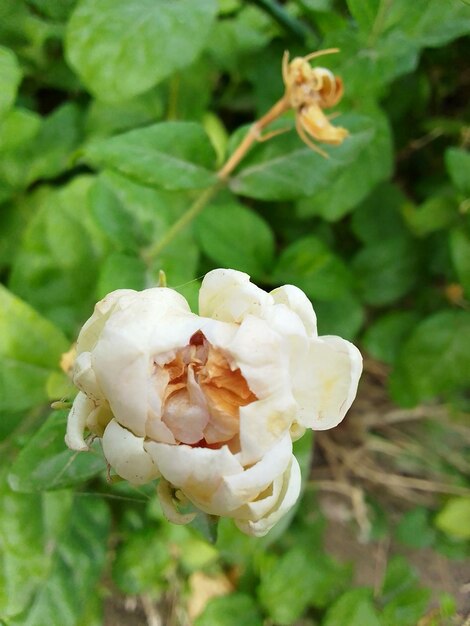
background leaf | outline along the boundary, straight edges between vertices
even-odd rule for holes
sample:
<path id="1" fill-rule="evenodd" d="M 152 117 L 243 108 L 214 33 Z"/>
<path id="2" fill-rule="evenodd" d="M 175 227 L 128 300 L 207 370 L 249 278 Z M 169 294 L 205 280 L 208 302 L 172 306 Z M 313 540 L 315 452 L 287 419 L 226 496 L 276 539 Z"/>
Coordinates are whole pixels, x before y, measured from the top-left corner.
<path id="1" fill-rule="evenodd" d="M 88 162 L 95 166 L 108 167 L 145 184 L 169 190 L 200 189 L 214 184 L 217 180 L 215 174 L 207 170 L 214 164 L 215 155 L 209 140 L 201 126 L 190 122 L 167 122 L 136 130 L 91 144 L 87 147 L 85 157 Z"/>
<path id="2" fill-rule="evenodd" d="M 68 349 L 68 344 L 62 333 L 51 323 L 43 318 L 27 304 L 0 286 L 0 359 L 1 363 L 0 376 L 0 412 L 9 411 L 20 411 L 43 402 L 47 399 L 46 384 L 51 370 L 58 368 L 61 354 Z"/>
<path id="3" fill-rule="evenodd" d="M 170 3 L 159 0 L 134 0 L 131 4 L 125 0 L 80 0 L 68 24 L 66 42 L 67 56 L 70 63 L 91 91 L 105 101 L 117 101 L 142 93 L 179 69 L 190 63 L 201 50 L 216 12 L 216 3 L 212 0 L 202 0 L 196 4 L 188 0 L 175 0 Z"/>
<path id="4" fill-rule="evenodd" d="M 30 493 L 60 489 L 82 483 L 86 480 L 102 472 L 107 468 L 101 449 L 97 442 L 91 448 L 89 452 L 81 453 L 68 449 L 64 441 L 68 411 L 56 411 L 49 416 L 21 451 L 10 470 L 8 478 L 10 486 L 16 491 Z"/>

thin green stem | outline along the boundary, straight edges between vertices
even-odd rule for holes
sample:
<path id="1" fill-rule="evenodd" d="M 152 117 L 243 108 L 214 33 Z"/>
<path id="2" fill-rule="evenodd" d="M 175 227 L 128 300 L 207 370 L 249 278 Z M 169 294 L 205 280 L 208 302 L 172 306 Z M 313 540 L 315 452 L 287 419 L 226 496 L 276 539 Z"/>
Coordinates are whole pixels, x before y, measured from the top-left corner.
<path id="1" fill-rule="evenodd" d="M 149 262 L 156 258 L 171 241 L 198 215 L 221 188 L 224 183 L 218 182 L 206 189 L 199 195 L 190 207 L 170 228 L 161 239 L 157 241 L 143 252 L 143 257 L 145 261 Z"/>

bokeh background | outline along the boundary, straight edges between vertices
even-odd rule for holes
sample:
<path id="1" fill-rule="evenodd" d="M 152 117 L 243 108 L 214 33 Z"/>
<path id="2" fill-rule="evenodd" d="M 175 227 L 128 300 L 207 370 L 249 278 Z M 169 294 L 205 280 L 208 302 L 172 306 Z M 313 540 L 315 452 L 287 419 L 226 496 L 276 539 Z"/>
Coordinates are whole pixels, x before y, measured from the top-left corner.
<path id="1" fill-rule="evenodd" d="M 0 537 L 0 623 L 10 626 L 175 626 L 193 624 L 200 626 L 420 626 L 463 625 L 470 609 L 469 373 L 470 369 L 470 132 L 469 109 L 470 7 L 467 0 L 104 0 L 0 0 Z M 163 517 L 152 485 L 139 488 L 108 481 L 99 446 L 80 456 L 65 449 L 63 438 L 68 404 L 75 392 L 59 364 L 97 300 L 118 287 L 141 289 L 155 284 L 162 268 L 170 286 L 182 291 L 196 310 L 199 279 L 213 267 L 239 268 L 268 290 L 285 283 L 297 284 L 313 300 L 321 334 L 339 334 L 358 343 L 365 356 L 365 371 L 355 405 L 341 427 L 297 443 L 305 483 L 302 501 L 292 515 L 261 540 L 243 536 L 227 519 L 220 522 L 217 540 L 201 520 L 190 527 L 171 526 Z M 285 49 L 294 56 L 336 46 L 341 53 L 316 60 L 343 78 L 346 90 L 333 123 L 346 126 L 352 133 L 342 146 L 327 148 L 330 158 L 324 159 L 304 145 L 293 130 L 254 146 L 223 188 L 194 216 L 187 211 L 216 180 L 215 174 L 251 123 L 282 96 L 281 59 Z M 277 127 L 293 128 L 293 117 L 286 114 Z M 51 401 L 64 408 L 50 412 Z"/>

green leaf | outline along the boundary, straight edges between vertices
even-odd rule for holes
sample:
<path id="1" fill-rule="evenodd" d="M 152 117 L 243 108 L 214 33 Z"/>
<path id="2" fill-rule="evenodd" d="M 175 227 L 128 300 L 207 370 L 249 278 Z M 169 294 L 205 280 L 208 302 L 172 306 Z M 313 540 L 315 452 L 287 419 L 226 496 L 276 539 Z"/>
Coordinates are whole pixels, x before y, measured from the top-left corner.
<path id="1" fill-rule="evenodd" d="M 55 490 L 81 483 L 105 470 L 106 466 L 98 441 L 89 452 L 80 453 L 70 450 L 65 446 L 64 439 L 67 417 L 67 412 L 57 411 L 50 415 L 35 434 L 31 437 L 14 462 L 8 477 L 10 486 L 16 491 L 28 493 L 50 490 Z"/>
<path id="2" fill-rule="evenodd" d="M 203 252 L 219 265 L 244 271 L 255 277 L 261 277 L 269 271 L 273 262 L 274 254 L 274 239 L 272 231 L 268 225 L 259 215 L 233 200 L 226 200 L 207 206 L 198 217 L 196 223 L 196 235 Z"/>
<path id="3" fill-rule="evenodd" d="M 454 184 L 458 190 L 465 194 L 470 194 L 470 179 L 469 175 L 470 169 L 470 153 L 465 150 L 457 148 L 449 148 L 445 154 L 445 161 L 448 172 Z"/>
<path id="4" fill-rule="evenodd" d="M 339 565 L 325 555 L 315 554 L 314 560 L 302 547 L 294 547 L 273 562 L 268 563 L 261 571 L 261 578 L 258 590 L 259 600 L 274 622 L 288 626 L 296 621 L 303 614 L 307 607 L 311 605 L 321 608 L 325 607 L 348 582 L 349 569 Z"/>
<path id="5" fill-rule="evenodd" d="M 161 0 L 135 0 L 130 3 L 126 0 L 80 0 L 68 24 L 66 36 L 66 54 L 69 62 L 95 96 L 106 101 L 122 100 L 143 92 L 193 61 L 202 49 L 215 16 L 217 5 L 214 0 L 201 0 L 196 3 L 189 0 L 175 0 L 168 2 Z"/>
<path id="6" fill-rule="evenodd" d="M 51 370 L 58 367 L 61 354 L 68 349 L 67 341 L 59 330 L 25 303 L 0 285 L 0 361 L 2 366 L 0 370 L 0 411 L 20 411 L 47 400 L 46 383 Z"/>
<path id="7" fill-rule="evenodd" d="M 74 336 L 80 323 L 89 315 L 95 301 L 94 290 L 97 278 L 99 262 L 103 255 L 105 246 L 103 239 L 91 215 L 90 209 L 89 192 L 94 179 L 90 177 L 76 177 L 65 187 L 52 190 L 45 188 L 39 189 L 36 197 L 37 211 L 24 234 L 11 274 L 10 285 L 13 290 L 32 304 L 42 313 Z"/>
<path id="8" fill-rule="evenodd" d="M 350 273 L 340 258 L 333 253 L 323 241 L 313 236 L 308 236 L 298 240 L 284 250 L 273 270 L 271 282 L 277 284 L 291 283 L 304 290 L 309 297 L 327 300 L 332 300 L 348 294 L 351 281 Z"/>
<path id="9" fill-rule="evenodd" d="M 448 500 L 442 509 L 435 518 L 435 524 L 438 529 L 450 536 L 460 539 L 466 540 L 470 539 L 470 497 L 455 497 Z"/>
<path id="10" fill-rule="evenodd" d="M 436 538 L 436 534 L 430 523 L 429 511 L 423 507 L 417 507 L 403 514 L 395 529 L 395 537 L 403 544 L 415 548 L 422 548 L 432 546 Z"/>
<path id="11" fill-rule="evenodd" d="M 418 207 L 414 207 L 410 204 L 406 204 L 404 208 L 404 216 L 409 226 L 411 231 L 419 237 L 424 237 L 436 231 L 441 230 L 455 223 L 459 219 L 458 204 L 457 199 L 453 193 L 448 193 L 431 197 Z"/>
<path id="12" fill-rule="evenodd" d="M 362 589 L 360 588 L 348 591 L 338 598 L 332 606 L 328 608 L 324 619 L 321 626 L 382 626 L 374 606 L 372 599 L 372 592 L 368 589 Z"/>
<path id="13" fill-rule="evenodd" d="M 467 347 L 470 341 L 470 313 L 462 311 L 440 311 L 423 320 L 416 328 L 402 348 L 394 371 L 390 380 L 393 397 L 400 403 L 408 405 L 434 398 L 441 395 L 447 398 L 468 386 L 468 371 L 470 371 L 470 354 Z"/>
<path id="14" fill-rule="evenodd" d="M 4 115 L 12 106 L 16 98 L 17 90 L 22 77 L 22 73 L 17 59 L 13 51 L 4 47 L 0 47 L 0 120 Z"/>
<path id="15" fill-rule="evenodd" d="M 340 145 L 327 150 L 329 158 L 323 158 L 303 143 L 294 131 L 258 145 L 246 156 L 240 169 L 231 180 L 230 187 L 235 193 L 263 200 L 288 200 L 312 195 L 318 191 L 324 189 L 354 161 L 359 158 L 374 135 L 375 129 L 369 118 L 346 116 L 340 120 L 342 124 L 350 129 L 352 134 Z"/>
<path id="16" fill-rule="evenodd" d="M 0 480 L 0 617 L 9 618 L 23 611 L 30 600 L 34 591 L 46 575 L 48 564 L 47 555 L 44 550 L 45 534 L 42 506 L 42 499 L 40 495 L 31 495 L 25 496 L 12 492 L 2 476 Z"/>
<path id="17" fill-rule="evenodd" d="M 159 593 L 164 590 L 166 577 L 173 561 L 171 547 L 166 537 L 160 535 L 152 528 L 146 528 L 139 532 L 135 532 L 123 543 L 119 546 L 113 565 L 113 580 L 124 593 L 132 595 L 147 592 Z"/>
<path id="18" fill-rule="evenodd" d="M 357 298 L 353 294 L 349 292 L 339 297 L 325 301 L 314 298 L 313 303 L 317 318 L 318 327 L 320 335 L 326 335 L 330 334 L 337 335 L 352 341 L 357 335 L 365 320 L 365 313 L 363 307 Z"/>
<path id="19" fill-rule="evenodd" d="M 400 0 L 393 2 L 389 7 L 383 22 L 384 29 L 394 26 L 399 26 L 408 37 L 420 47 L 441 46 L 458 37 L 467 34 L 470 28 L 470 15 L 467 4 L 458 0 L 416 0 L 412 5 L 406 0 Z"/>
<path id="20" fill-rule="evenodd" d="M 377 13 L 380 6 L 380 0 L 347 0 L 347 3 L 349 10 L 359 26 L 363 30 L 370 32 L 373 28 Z"/>
<path id="21" fill-rule="evenodd" d="M 72 153 L 77 147 L 81 136 L 81 111 L 75 104 L 67 103 L 57 109 L 46 118 L 31 115 L 20 110 L 11 112 L 4 120 L 5 134 L 2 138 L 5 156 L 0 169 L 0 175 L 13 187 L 17 189 L 24 189 L 37 180 L 54 178 L 69 167 L 69 160 Z"/>
<path id="22" fill-rule="evenodd" d="M 255 602 L 252 597 L 246 594 L 237 592 L 232 594 L 211 599 L 208 603 L 203 613 L 194 621 L 194 626 L 239 626 L 242 615 L 244 626 L 262 626 L 264 621 Z"/>
<path id="23" fill-rule="evenodd" d="M 109 293 L 117 289 L 128 289 L 143 290 L 146 286 L 146 281 L 145 277 L 146 269 L 145 263 L 139 257 L 117 253 L 111 253 L 103 262 L 101 266 L 97 286 L 97 292 L 96 296 L 98 300 L 102 298 Z"/>
<path id="24" fill-rule="evenodd" d="M 164 111 L 163 93 L 157 88 L 127 100 L 114 103 L 105 102 L 101 100 L 92 100 L 86 114 L 84 127 L 87 138 L 92 139 L 107 137 L 128 131 L 134 128 L 149 125 L 162 118 Z"/>
<path id="25" fill-rule="evenodd" d="M 462 229 L 456 229 L 450 232 L 449 238 L 452 261 L 457 273 L 460 282 L 467 297 L 470 297 L 470 237 L 468 233 Z"/>
<path id="26" fill-rule="evenodd" d="M 401 346 L 419 320 L 418 314 L 413 311 L 393 311 L 380 317 L 369 326 L 363 338 L 363 344 L 367 351 L 375 358 L 387 364 L 393 364 L 398 356 Z"/>
<path id="27" fill-rule="evenodd" d="M 350 164 L 324 188 L 319 190 L 314 196 L 300 200 L 296 207 L 300 217 L 318 215 L 329 221 L 337 221 L 362 201 L 378 182 L 390 176 L 392 165 L 392 147 L 390 130 L 387 120 L 383 114 L 374 116 L 375 126 L 375 132 L 372 138 L 359 157 Z"/>
<path id="28" fill-rule="evenodd" d="M 387 182 L 377 186 L 371 194 L 353 213 L 351 223 L 354 234 L 364 243 L 381 242 L 385 239 L 402 237 L 407 231 L 401 214 L 406 198 L 398 187 Z"/>
<path id="29" fill-rule="evenodd" d="M 215 172 L 208 171 L 214 166 L 215 154 L 211 144 L 202 127 L 194 122 L 165 122 L 92 143 L 85 150 L 85 161 L 96 167 L 108 167 L 147 185 L 159 187 L 168 190 L 202 189 L 216 183 L 217 179 Z"/>
<path id="30" fill-rule="evenodd" d="M 70 511 L 69 522 L 52 544 L 53 553 L 51 567 L 47 577 L 47 584 L 43 584 L 38 590 L 31 605 L 21 626 L 39 626 L 56 623 L 62 626 L 75 626 L 86 607 L 88 598 L 95 593 L 105 561 L 109 526 L 109 512 L 105 504 L 99 499 L 76 498 Z"/>
<path id="31" fill-rule="evenodd" d="M 393 600 L 386 604 L 382 611 L 381 618 L 381 626 L 396 626 L 398 623 L 401 626 L 415 626 L 425 614 L 431 597 L 431 590 L 417 588 L 413 588 L 402 592 L 396 596 Z"/>
<path id="32" fill-rule="evenodd" d="M 397 238 L 395 239 L 388 239 L 365 246 L 354 258 L 352 265 L 363 301 L 372 305 L 379 306 L 392 303 L 402 297 L 412 289 L 418 278 L 418 265 L 419 259 L 416 249 L 416 243 L 405 238 Z"/>

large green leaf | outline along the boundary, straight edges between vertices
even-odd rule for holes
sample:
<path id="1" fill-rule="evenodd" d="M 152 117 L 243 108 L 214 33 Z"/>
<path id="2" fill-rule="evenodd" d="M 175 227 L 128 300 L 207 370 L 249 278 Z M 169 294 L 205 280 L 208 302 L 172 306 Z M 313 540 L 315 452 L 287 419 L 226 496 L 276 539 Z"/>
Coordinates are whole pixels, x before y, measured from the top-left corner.
<path id="1" fill-rule="evenodd" d="M 67 341 L 60 331 L 48 321 L 43 318 L 27 304 L 0 285 L 0 411 L 17 411 L 23 410 L 47 400 L 46 384 L 50 371 L 58 366 L 60 356 L 68 347 Z"/>
<path id="2" fill-rule="evenodd" d="M 470 316 L 469 312 L 448 310 L 435 313 L 420 323 L 403 346 L 397 362 L 396 368 L 391 377 L 391 388 L 395 399 L 400 403 L 410 405 L 442 395 L 447 398 L 468 386 L 468 373 L 470 369 L 470 353 L 468 349 L 470 342 Z"/>
<path id="3" fill-rule="evenodd" d="M 304 144 L 294 131 L 254 147 L 244 160 L 239 171 L 233 176 L 230 185 L 233 192 L 250 197 L 267 200 L 282 200 L 295 199 L 305 196 L 311 196 L 319 190 L 323 189 L 345 170 L 353 160 L 358 159 L 374 135 L 375 129 L 371 119 L 345 115 L 341 120 L 341 124 L 351 129 L 351 134 L 341 146 L 326 148 L 330 158 L 324 158 Z"/>
<path id="4" fill-rule="evenodd" d="M 380 0 L 369 0 L 365 2 L 362 0 L 347 0 L 347 5 L 352 15 L 361 29 L 370 32 L 373 28 L 380 5 Z"/>
<path id="5" fill-rule="evenodd" d="M 312 605 L 319 608 L 325 607 L 348 582 L 349 574 L 349 568 L 339 565 L 324 554 L 315 554 L 314 559 L 303 547 L 297 546 L 285 553 L 282 557 L 267 561 L 261 572 L 261 578 L 258 590 L 259 600 L 269 615 L 276 623 L 288 626 L 296 621 L 303 613 L 307 607 Z"/>
<path id="6" fill-rule="evenodd" d="M 389 4 L 385 13 L 382 25 L 384 31 L 393 27 L 399 27 L 418 47 L 441 46 L 462 35 L 468 34 L 470 27 L 470 13 L 466 1 L 456 0 L 415 0 L 412 5 L 408 0 L 397 0 Z"/>
<path id="7" fill-rule="evenodd" d="M 460 282 L 467 296 L 470 297 L 470 233 L 462 229 L 455 229 L 450 234 L 450 247 L 452 260 Z"/>
<path id="8" fill-rule="evenodd" d="M 387 313 L 377 318 L 367 329 L 362 340 L 364 346 L 371 356 L 388 364 L 393 364 L 398 356 L 401 346 L 419 320 L 418 314 L 413 311 L 404 310 L 400 311 L 396 310 Z"/>
<path id="9" fill-rule="evenodd" d="M 162 239 L 172 224 L 184 214 L 193 202 L 187 192 L 169 192 L 162 189 L 156 189 L 137 183 L 122 175 L 109 171 L 101 174 L 91 193 L 91 203 L 93 212 L 101 227 L 112 240 L 115 247 L 121 252 L 131 252 L 133 256 L 140 250 L 151 246 Z M 185 228 L 158 254 L 149 261 L 149 267 L 154 283 L 158 278 L 158 270 L 162 269 L 166 272 L 169 287 L 176 288 L 195 279 L 199 252 L 191 228 Z M 135 259 L 132 266 L 137 269 Z M 134 273 L 134 280 L 138 276 Z"/>
<path id="10" fill-rule="evenodd" d="M 321 626 L 382 626 L 373 603 L 371 590 L 363 588 L 348 591 L 342 595 L 329 607 Z"/>
<path id="11" fill-rule="evenodd" d="M 13 290 L 35 306 L 39 311 L 59 325 L 73 337 L 76 333 L 78 325 L 89 315 L 95 300 L 94 291 L 97 279 L 98 264 L 105 251 L 104 235 L 99 231 L 90 213 L 89 191 L 94 179 L 90 177 L 77 177 L 65 187 L 56 189 L 40 189 L 37 194 L 37 210 L 24 235 L 11 274 L 10 285 Z"/>
<path id="12" fill-rule="evenodd" d="M 387 182 L 377 186 L 364 202 L 357 207 L 352 215 L 351 224 L 354 235 L 364 243 L 369 244 L 382 241 L 388 238 L 398 238 L 405 235 L 406 229 L 402 214 L 402 208 L 406 201 L 406 197 L 397 186 Z"/>
<path id="13" fill-rule="evenodd" d="M 325 300 L 333 300 L 349 293 L 351 278 L 349 271 L 341 259 L 319 238 L 313 236 L 309 236 L 297 240 L 283 251 L 273 270 L 271 281 L 276 284 L 291 283 L 303 289 L 309 297 Z"/>
<path id="14" fill-rule="evenodd" d="M 214 184 L 217 180 L 215 173 L 209 170 L 214 166 L 215 154 L 209 139 L 200 125 L 190 122 L 166 122 L 131 131 L 111 138 L 91 143 L 85 150 L 85 160 L 93 166 L 110 168 L 150 186 L 154 186 L 169 190 L 200 189 Z"/>
<path id="15" fill-rule="evenodd" d="M 91 594 L 97 594 L 96 586 L 99 581 L 105 561 L 109 527 L 109 512 L 104 502 L 98 499 L 76 498 L 71 508 L 68 522 L 49 547 L 52 552 L 51 565 L 47 577 L 47 584 L 43 584 L 37 591 L 31 605 L 21 622 L 21 626 L 42 626 L 46 624 L 59 624 L 63 626 L 75 626 L 87 607 L 87 601 Z"/>
<path id="16" fill-rule="evenodd" d="M 217 5 L 214 0 L 173 0 L 169 2 L 161 0 L 80 0 L 68 24 L 66 39 L 66 51 L 69 62 L 92 92 L 102 100 L 113 101 L 125 99 L 143 92 L 181 68 L 189 64 L 202 49 L 216 12 Z"/>
<path id="17" fill-rule="evenodd" d="M 51 414 L 22 450 L 11 468 L 8 478 L 10 485 L 16 491 L 29 493 L 38 491 L 55 490 L 81 483 L 93 476 L 105 470 L 106 464 L 99 445 L 94 445 L 89 452 L 80 453 L 70 450 L 65 446 L 64 439 L 67 417 L 67 412 L 58 411 Z"/>
<path id="18" fill-rule="evenodd" d="M 246 593 L 236 593 L 211 599 L 208 603 L 202 614 L 195 621 L 195 626 L 239 626 L 241 617 L 245 626 L 262 626 L 264 622 L 258 607 L 252 597 Z"/>
<path id="19" fill-rule="evenodd" d="M 375 132 L 371 140 L 359 156 L 332 181 L 323 188 L 318 190 L 314 196 L 303 199 L 297 205 L 298 214 L 302 217 L 313 215 L 318 215 L 329 221 L 336 221 L 354 208 L 358 203 L 362 201 L 378 182 L 390 176 L 392 164 L 392 146 L 389 126 L 384 114 L 374 116 L 375 126 Z"/>
<path id="20" fill-rule="evenodd" d="M 69 160 L 72 153 L 77 147 L 81 137 L 81 113 L 78 107 L 71 102 L 59 107 L 44 119 L 21 110 L 14 110 L 5 118 L 5 133 L 0 141 L 0 150 L 4 151 L 4 158 L 1 163 L 0 174 L 11 186 L 17 189 L 24 189 L 37 180 L 53 178 L 67 169 L 70 164 Z"/>
<path id="21" fill-rule="evenodd" d="M 419 277 L 418 268 L 419 257 L 416 251 L 416 245 L 411 239 L 401 238 L 392 238 L 365 246 L 355 257 L 353 261 L 353 268 L 363 301 L 370 304 L 378 306 L 392 303 L 410 291 Z"/>
<path id="22" fill-rule="evenodd" d="M 437 528 L 449 535 L 456 538 L 470 540 L 470 497 L 456 497 L 448 500 L 443 508 L 436 517 L 435 522 Z"/>
<path id="23" fill-rule="evenodd" d="M 466 194 L 470 194 L 470 182 L 469 178 L 470 164 L 470 153 L 466 150 L 455 148 L 449 148 L 445 154 L 445 158 L 447 169 L 452 180 L 459 191 Z"/>
<path id="24" fill-rule="evenodd" d="M 39 495 L 24 495 L 11 492 L 3 476 L 0 479 L 0 618 L 9 618 L 23 611 L 30 600 L 34 591 L 45 576 L 48 566 L 48 559 L 44 549 L 46 531 L 42 511 L 43 498 Z"/>
<path id="25" fill-rule="evenodd" d="M 14 53 L 9 49 L 4 47 L 0 47 L 0 119 L 10 109 L 14 102 L 16 97 L 17 89 L 21 80 L 22 74 L 18 61 Z"/>
<path id="26" fill-rule="evenodd" d="M 266 222 L 254 212 L 233 200 L 228 199 L 208 206 L 199 216 L 196 222 L 196 235 L 204 253 L 219 265 L 244 271 L 255 277 L 261 277 L 268 273 L 273 262 L 274 252 L 274 239 L 272 231 Z"/>

